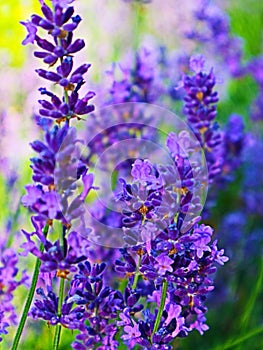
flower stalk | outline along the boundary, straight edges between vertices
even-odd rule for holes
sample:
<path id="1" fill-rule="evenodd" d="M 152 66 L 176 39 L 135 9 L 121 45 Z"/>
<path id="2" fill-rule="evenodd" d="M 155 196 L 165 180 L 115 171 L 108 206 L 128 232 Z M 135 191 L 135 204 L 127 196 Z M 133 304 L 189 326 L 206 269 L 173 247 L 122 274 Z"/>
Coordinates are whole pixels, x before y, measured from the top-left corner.
<path id="1" fill-rule="evenodd" d="M 168 282 L 165 278 L 163 281 L 162 288 L 162 293 L 161 297 L 160 306 L 158 310 L 158 313 L 155 322 L 153 330 L 151 337 L 151 343 L 153 340 L 154 334 L 156 333 L 159 327 L 165 304 L 166 296 L 167 294 Z"/>
<path id="2" fill-rule="evenodd" d="M 64 290 L 65 280 L 64 278 L 60 278 L 59 296 L 58 303 L 58 317 L 62 316 L 61 315 L 63 302 Z M 61 331 L 61 327 L 62 329 L 61 323 L 58 323 L 56 326 L 55 333 L 54 337 L 53 350 L 58 350 L 60 341 Z"/>
<path id="3" fill-rule="evenodd" d="M 28 313 L 30 309 L 34 295 L 38 279 L 41 264 L 41 260 L 37 257 L 33 274 L 31 285 L 24 308 L 17 330 L 13 343 L 11 350 L 16 350 L 18 347 L 23 330 L 27 319 Z M 47 237 L 49 226 L 47 223 L 43 229 L 43 233 L 45 237 Z M 42 243 L 41 243 L 40 247 L 40 251 L 42 251 L 43 253 L 44 247 Z"/>

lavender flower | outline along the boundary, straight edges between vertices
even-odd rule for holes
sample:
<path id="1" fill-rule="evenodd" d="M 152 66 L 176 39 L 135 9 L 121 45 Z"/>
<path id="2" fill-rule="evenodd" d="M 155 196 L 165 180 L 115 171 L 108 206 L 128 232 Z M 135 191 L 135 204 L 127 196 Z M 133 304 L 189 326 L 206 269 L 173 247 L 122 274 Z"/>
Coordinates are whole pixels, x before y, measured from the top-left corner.
<path id="1" fill-rule="evenodd" d="M 123 63 L 118 66 L 114 65 L 108 73 L 112 80 L 112 86 L 110 92 L 112 96 L 108 104 L 127 102 L 144 102 L 153 103 L 159 98 L 163 90 L 162 84 L 159 77 L 160 73 L 158 70 L 158 59 L 156 53 L 152 48 L 152 51 L 142 46 L 135 55 L 135 60 L 126 67 Z M 115 76 L 117 71 L 117 68 L 119 68 L 123 76 L 121 80 L 116 80 Z"/>
<path id="2" fill-rule="evenodd" d="M 0 263 L 0 327 L 0 334 L 7 334 L 6 328 L 12 325 L 17 325 L 17 316 L 15 308 L 13 304 L 14 293 L 19 286 L 27 284 L 28 278 L 27 274 L 25 270 L 22 271 L 22 276 L 18 280 L 18 274 L 19 270 L 18 265 L 18 256 L 11 248 L 3 250 L 0 246 L 1 258 Z M 0 335 L 0 342 L 2 339 Z"/>
<path id="3" fill-rule="evenodd" d="M 121 192 L 116 195 L 116 199 L 125 203 L 126 204 L 123 208 L 123 218 L 122 222 L 124 226 L 124 230 L 127 237 L 129 240 L 128 236 L 134 236 L 135 242 L 143 240 L 143 241 L 147 241 L 151 238 L 142 237 L 141 234 L 147 231 L 146 227 L 149 223 L 153 223 L 157 229 L 157 234 L 159 229 L 169 224 L 170 220 L 176 213 L 178 208 L 176 199 L 177 197 L 172 188 L 172 183 L 169 178 L 166 177 L 165 168 L 159 169 L 151 164 L 147 159 L 143 161 L 138 159 L 134 162 L 131 174 L 134 178 L 134 184 L 127 184 L 124 179 L 120 179 L 123 188 Z M 125 228 L 135 228 L 135 230 L 126 231 Z M 172 175 L 176 181 L 176 174 L 171 171 Z"/>
<path id="4" fill-rule="evenodd" d="M 221 181 L 223 177 L 225 181 L 229 181 L 233 178 L 235 170 L 236 170 L 241 166 L 242 162 L 242 156 L 244 149 L 245 144 L 247 140 L 247 135 L 244 130 L 245 126 L 244 125 L 243 118 L 238 115 L 234 114 L 230 116 L 223 133 L 223 139 L 224 153 L 223 151 L 224 158 L 224 162 L 222 168 Z"/>
<path id="5" fill-rule="evenodd" d="M 36 292 L 40 297 L 42 299 L 36 299 L 34 307 L 31 310 L 30 315 L 35 319 L 43 319 L 48 322 L 49 325 L 55 325 L 59 323 L 63 326 L 70 329 L 79 329 L 80 325 L 85 312 L 84 307 L 80 306 L 73 307 L 74 302 L 69 302 L 67 296 L 65 299 L 62 306 L 61 315 L 59 314 L 58 307 L 58 297 L 51 289 L 46 295 L 43 290 L 44 289 L 39 288 Z"/>
<path id="6" fill-rule="evenodd" d="M 214 289 L 213 282 L 210 276 L 216 271 L 216 263 L 222 265 L 229 259 L 224 256 L 224 250 L 217 249 L 217 241 L 211 242 L 212 228 L 203 224 L 193 226 L 186 232 L 181 231 L 183 219 L 183 211 L 185 200 L 185 195 L 178 199 L 182 206 L 179 206 L 179 213 L 175 218 L 171 217 L 170 222 L 166 227 L 159 226 L 156 236 L 148 238 L 145 244 L 121 250 L 122 259 L 117 259 L 115 264 L 116 270 L 128 278 L 130 288 L 138 293 L 142 289 L 147 288 L 144 281 L 155 287 L 154 289 L 158 296 L 156 302 L 160 301 L 161 287 L 165 281 L 170 298 L 165 294 L 166 302 L 170 302 L 169 311 L 166 315 L 164 310 L 157 329 L 155 323 L 156 315 L 148 316 L 147 322 L 134 323 L 134 319 L 127 320 L 130 310 L 121 315 L 123 320 L 118 324 L 124 326 L 124 332 L 130 330 L 130 334 L 122 336 L 130 348 L 137 344 L 146 347 L 151 344 L 157 348 L 169 343 L 175 336 L 186 335 L 190 330 L 197 329 L 201 334 L 209 328 L 205 323 L 205 315 L 207 308 L 204 304 L 208 294 Z M 134 163 L 133 171 L 134 181 L 140 180 L 140 184 L 151 190 L 158 192 L 164 183 L 158 172 L 148 161 L 144 162 L 139 160 Z M 134 198 L 138 198 L 138 190 L 134 191 L 133 184 L 129 185 L 123 180 L 124 188 L 119 198 L 128 203 L 133 203 L 134 212 L 132 218 L 134 227 L 136 220 L 140 223 L 141 219 L 135 208 L 142 208 L 145 204 L 134 202 Z M 180 164 L 179 159 L 180 152 L 174 140 L 170 138 L 169 143 L 171 149 L 174 153 L 175 158 Z M 170 319 L 173 308 L 181 323 Z M 192 180 L 186 185 L 191 188 Z M 123 220 L 124 225 L 132 222 Z M 176 328 L 177 324 L 181 324 L 181 328 Z M 145 214 L 144 221 L 149 220 Z M 153 227 L 156 221 L 152 220 Z M 147 299 L 153 301 L 153 297 Z M 140 284 L 137 282 L 142 278 Z M 133 333 L 134 337 L 129 336 Z M 142 227 L 138 226 L 141 231 Z"/>
<path id="7" fill-rule="evenodd" d="M 113 340 L 113 349 L 117 348 L 118 342 L 114 338 L 118 328 L 109 322 L 117 317 L 117 312 L 123 308 L 123 298 L 121 293 L 112 289 L 107 286 L 103 286 L 103 275 L 105 271 L 106 265 L 105 263 L 92 265 L 87 261 L 84 263 L 79 264 L 79 273 L 75 275 L 71 283 L 70 296 L 69 301 L 73 301 L 77 304 L 86 306 L 85 316 L 81 328 L 80 326 L 81 333 L 76 336 L 76 341 L 71 345 L 75 349 L 82 349 L 86 347 L 94 346 L 100 344 L 102 349 L 106 348 L 110 345 L 108 341 Z M 86 325 L 85 320 L 89 320 L 89 326 Z"/>
<path id="8" fill-rule="evenodd" d="M 87 114 L 94 110 L 94 106 L 89 104 L 89 100 L 94 96 L 94 92 L 88 92 L 80 99 L 79 91 L 84 83 L 84 77 L 91 65 L 86 63 L 74 68 L 73 54 L 81 50 L 85 45 L 82 39 L 73 40 L 73 33 L 81 20 L 80 15 L 73 16 L 74 8 L 68 5 L 73 2 L 69 0 L 60 1 L 52 0 L 52 9 L 40 0 L 43 17 L 33 14 L 30 21 L 21 23 L 27 27 L 28 34 L 23 44 L 36 42 L 42 51 L 33 52 L 35 56 L 41 59 L 49 66 L 48 70 L 42 69 L 35 70 L 39 76 L 61 87 L 61 98 L 45 88 L 40 88 L 40 93 L 49 98 L 39 100 L 40 108 L 37 118 L 38 122 L 45 130 L 45 141 L 36 140 L 30 145 L 38 155 L 31 159 L 32 164 L 34 184 L 26 187 L 27 193 L 22 199 L 23 204 L 31 209 L 34 213 L 32 220 L 35 231 L 30 233 L 23 231 L 27 241 L 22 246 L 24 250 L 23 255 L 30 253 L 36 256 L 42 272 L 56 272 L 56 277 L 60 278 L 60 290 L 59 295 L 48 285 L 46 295 L 41 287 L 37 292 L 43 300 L 37 299 L 30 313 L 35 318 L 42 318 L 52 325 L 56 325 L 56 333 L 62 325 L 72 329 L 81 328 L 83 315 L 85 310 L 83 306 L 73 307 L 74 302 L 68 301 L 69 297 L 64 295 L 64 284 L 70 272 L 76 271 L 76 265 L 80 262 L 86 260 L 89 245 L 78 237 L 78 233 L 70 230 L 73 220 L 80 217 L 83 213 L 83 204 L 87 195 L 93 187 L 93 175 L 89 173 L 85 164 L 80 161 L 79 141 L 76 136 L 76 128 L 70 126 L 71 119 L 75 118 L 79 120 L 81 115 Z M 62 233 L 58 241 L 46 236 L 56 220 L 60 222 Z M 75 196 L 74 191 L 77 187 L 78 180 L 82 181 L 83 191 Z M 38 279 L 34 276 L 30 292 L 31 299 Z M 39 38 L 39 28 L 47 32 L 48 39 Z M 56 126 L 50 122 L 46 122 L 47 117 L 56 122 Z M 23 313 L 28 314 L 28 302 Z M 52 67 L 58 63 L 56 72 Z M 56 283 L 52 283 L 54 289 Z M 59 334 L 57 339 L 59 343 Z"/>
<path id="9" fill-rule="evenodd" d="M 41 260 L 41 272 L 47 272 L 56 271 L 58 277 L 67 278 L 67 275 L 71 272 L 76 272 L 78 263 L 86 259 L 88 251 L 89 243 L 83 239 L 83 242 L 80 242 L 80 238 L 78 233 L 73 231 L 69 233 L 67 238 L 64 238 L 63 247 L 60 246 L 59 240 L 53 243 L 46 239 L 42 233 L 38 233 L 38 238 L 41 239 L 42 243 L 44 246 L 44 253 L 40 250 L 31 238 L 33 234 L 27 234 L 24 230 L 24 233 L 28 241 L 22 245 L 25 250 L 24 255 L 30 252 Z"/>
<path id="10" fill-rule="evenodd" d="M 218 101 L 218 96 L 217 92 L 213 91 L 216 81 L 212 68 L 208 74 L 203 72 L 204 68 L 204 60 L 203 56 L 193 56 L 190 61 L 190 67 L 195 74 L 191 76 L 185 75 L 180 85 L 185 89 L 186 95 L 184 98 L 185 104 L 184 110 L 189 124 L 193 129 L 201 145 L 204 149 L 208 166 L 209 176 L 211 180 L 221 172 L 223 159 L 222 158 L 222 135 L 218 128 L 217 124 L 213 122 L 216 116 L 216 104 Z"/>
<path id="11" fill-rule="evenodd" d="M 229 19 L 226 13 L 225 13 L 215 5 L 211 5 L 209 0 L 201 0 L 199 6 L 199 7 L 194 14 L 194 21 L 196 29 L 194 28 L 186 33 L 187 38 L 198 42 L 207 47 L 207 50 L 212 50 L 221 60 L 223 64 L 233 77 L 239 77 L 245 74 L 245 69 L 242 63 L 243 49 L 243 44 L 240 38 L 232 35 L 231 33 Z"/>
<path id="12" fill-rule="evenodd" d="M 73 42 L 73 32 L 77 27 L 81 20 L 80 16 L 73 16 L 74 11 L 74 7 L 68 7 L 69 2 L 61 2 L 53 1 L 54 12 L 43 2 L 41 9 L 43 13 L 44 17 L 37 15 L 31 15 L 31 21 L 23 22 L 29 32 L 28 37 L 24 40 L 24 44 L 36 41 L 37 45 L 45 51 L 35 51 L 35 56 L 43 60 L 45 64 L 54 65 L 59 58 L 61 63 L 57 68 L 56 72 L 49 71 L 42 69 L 38 69 L 37 72 L 43 78 L 53 82 L 58 83 L 65 89 L 66 95 L 61 99 L 57 96 L 44 88 L 40 88 L 41 94 L 46 95 L 51 98 L 51 102 L 44 100 L 39 101 L 42 107 L 39 111 L 41 116 L 53 118 L 60 122 L 66 119 L 76 118 L 79 115 L 87 114 L 94 110 L 94 105 L 88 105 L 89 100 L 94 96 L 93 92 L 87 93 L 83 98 L 79 98 L 78 91 L 84 83 L 83 75 L 88 71 L 90 64 L 83 64 L 71 73 L 73 66 L 72 54 L 81 50 L 86 45 L 82 39 L 78 39 Z M 46 39 L 41 39 L 37 34 L 38 27 L 40 27 L 48 32 L 54 44 Z M 66 23 L 71 19 L 72 23 Z"/>

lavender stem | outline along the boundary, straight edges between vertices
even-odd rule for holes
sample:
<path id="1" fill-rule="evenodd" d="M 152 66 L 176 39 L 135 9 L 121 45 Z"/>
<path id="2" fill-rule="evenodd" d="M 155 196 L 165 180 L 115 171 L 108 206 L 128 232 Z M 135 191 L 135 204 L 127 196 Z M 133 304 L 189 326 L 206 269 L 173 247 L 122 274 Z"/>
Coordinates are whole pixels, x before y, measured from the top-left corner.
<path id="1" fill-rule="evenodd" d="M 11 350 L 16 350 L 19 344 L 22 333 L 27 319 L 28 314 L 34 295 L 37 283 L 41 264 L 41 260 L 37 258 L 35 265 L 32 281 L 24 308 L 17 330 L 13 343 Z M 47 223 L 43 229 L 43 233 L 46 237 L 48 233 L 49 227 Z M 43 244 L 41 244 L 40 249 L 41 253 L 44 249 L 44 248 Z"/>
<path id="2" fill-rule="evenodd" d="M 161 298 L 160 307 L 159 306 L 157 317 L 155 321 L 154 327 L 151 338 L 151 342 L 153 341 L 153 337 L 157 330 L 158 330 L 160 323 L 164 308 L 165 304 L 166 297 L 167 291 L 168 283 L 166 279 L 163 280 L 162 290 L 162 294 Z"/>

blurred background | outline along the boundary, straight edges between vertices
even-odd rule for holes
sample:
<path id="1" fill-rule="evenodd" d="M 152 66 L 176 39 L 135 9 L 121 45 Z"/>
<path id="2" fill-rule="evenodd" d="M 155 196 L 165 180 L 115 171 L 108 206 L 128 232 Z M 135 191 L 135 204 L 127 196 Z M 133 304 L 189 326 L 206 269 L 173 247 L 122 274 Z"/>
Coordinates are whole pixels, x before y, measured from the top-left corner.
<path id="1" fill-rule="evenodd" d="M 218 119 L 219 125 L 225 126 L 231 114 L 238 114 L 242 116 L 248 137 L 242 151 L 241 163 L 228 182 L 207 205 L 211 213 L 206 221 L 214 227 L 220 246 L 224 247 L 227 255 L 231 258 L 224 268 L 219 269 L 216 278 L 216 289 L 208 301 L 209 309 L 207 316 L 210 330 L 202 336 L 195 331 L 185 339 L 175 340 L 174 349 L 188 350 L 192 349 L 201 350 L 245 349 L 258 350 L 263 349 L 263 162 L 262 124 L 263 118 L 262 96 L 263 76 L 263 65 L 254 59 L 261 60 L 263 45 L 263 3 L 257 0 L 209 1 L 229 22 L 229 36 L 238 39 L 242 48 L 242 63 L 251 68 L 252 73 L 239 75 L 228 69 L 223 53 L 217 51 L 220 37 L 215 37 L 208 43 L 191 39 L 189 32 L 201 28 L 195 16 L 199 6 L 196 0 L 153 0 L 151 4 L 140 5 L 119 0 L 76 0 L 76 13 L 80 13 L 83 20 L 76 35 L 85 39 L 86 47 L 78 57 L 79 62 L 88 62 L 92 64 L 87 80 L 88 88 L 96 91 L 96 107 L 103 106 L 108 98 L 111 81 L 110 71 L 114 62 L 128 63 L 134 51 L 143 46 L 163 54 L 163 64 L 167 90 L 159 103 L 180 114 L 182 105 L 180 100 L 174 97 L 172 92 L 182 73 L 178 60 L 179 56 L 201 53 L 207 58 L 207 68 L 213 66 L 218 80 L 217 89 L 220 95 Z M 38 88 L 44 83 L 33 71 L 42 66 L 33 55 L 33 45 L 21 46 L 26 31 L 19 22 L 29 18 L 32 13 L 40 13 L 38 0 L 0 0 L 0 136 L 0 222 L 1 226 L 0 243 L 4 236 L 16 237 L 15 242 L 19 250 L 19 232 L 21 227 L 26 228 L 30 225 L 28 212 L 19 205 L 24 186 L 29 183 L 31 174 L 29 160 L 32 154 L 29 144 L 40 133 L 33 119 L 39 97 Z M 43 323 L 30 321 L 20 349 L 49 349 L 53 332 Z M 61 350 L 70 348 L 71 335 L 63 331 Z M 19 308 L 25 296 L 26 288 L 17 291 L 15 303 Z M 31 257 L 26 261 L 21 258 L 21 266 L 31 266 Z M 238 50 L 239 46 L 235 47 L 230 43 L 229 50 Z M 12 330 L 8 336 L 12 340 Z M 235 136 L 240 131 L 234 130 Z"/>

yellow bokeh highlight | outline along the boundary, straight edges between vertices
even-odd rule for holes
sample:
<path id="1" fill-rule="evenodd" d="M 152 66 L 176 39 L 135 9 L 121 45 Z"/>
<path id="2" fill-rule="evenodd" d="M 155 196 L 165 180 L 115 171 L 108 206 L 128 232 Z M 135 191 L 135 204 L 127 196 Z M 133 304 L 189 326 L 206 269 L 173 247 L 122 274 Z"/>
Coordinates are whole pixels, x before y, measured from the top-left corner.
<path id="1" fill-rule="evenodd" d="M 2 61 L 1 65 L 8 65 L 18 67 L 22 65 L 24 61 L 25 54 L 24 47 L 20 44 L 25 37 L 27 32 L 25 28 L 19 22 L 30 18 L 31 13 L 40 13 L 40 3 L 36 0 L 0 0 L 0 14 L 1 18 L 0 25 L 0 56 Z"/>

